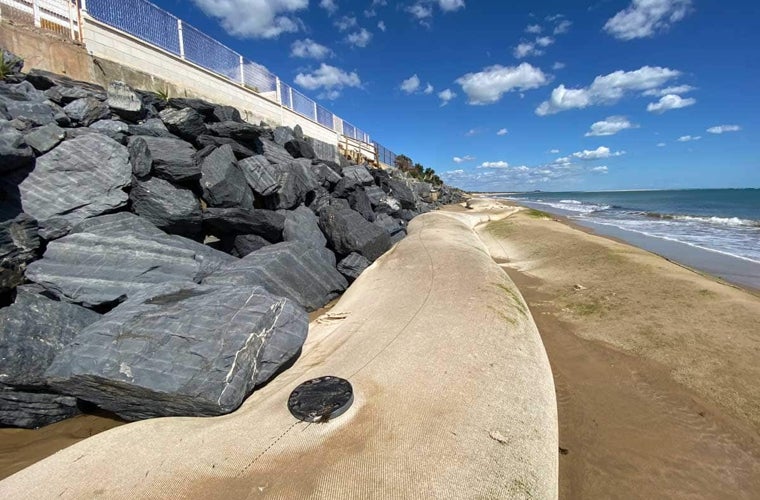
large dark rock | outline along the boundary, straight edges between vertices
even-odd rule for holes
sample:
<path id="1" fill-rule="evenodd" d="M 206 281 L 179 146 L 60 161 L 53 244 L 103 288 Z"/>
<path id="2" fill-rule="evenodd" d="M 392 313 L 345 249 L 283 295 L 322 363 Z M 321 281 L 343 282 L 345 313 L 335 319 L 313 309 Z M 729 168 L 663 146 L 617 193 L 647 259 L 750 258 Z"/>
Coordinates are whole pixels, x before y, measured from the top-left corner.
<path id="1" fill-rule="evenodd" d="M 291 128 L 283 126 L 278 126 L 273 130 L 274 142 L 277 144 L 284 147 L 286 143 L 296 138 L 295 137 Z"/>
<path id="2" fill-rule="evenodd" d="M 270 163 L 275 164 L 287 163 L 293 160 L 293 158 L 287 150 L 283 147 L 270 140 L 260 137 L 256 143 L 257 152 L 265 156 Z"/>
<path id="3" fill-rule="evenodd" d="M 18 120 L 27 123 L 32 126 L 41 126 L 56 122 L 56 110 L 49 104 L 45 102 L 27 101 L 4 99 L 3 101 L 6 107 L 7 114 L 14 120 Z"/>
<path id="4" fill-rule="evenodd" d="M 376 219 L 374 222 L 377 226 L 382 228 L 390 235 L 388 236 L 393 236 L 400 232 L 405 231 L 406 225 L 404 221 L 400 219 L 394 218 L 386 214 L 378 214 Z"/>
<path id="5" fill-rule="evenodd" d="M 23 81 L 19 83 L 7 83 L 4 81 L 0 81 L 0 97 L 17 101 L 25 101 L 42 102 L 46 100 L 46 95 L 37 89 L 31 84 L 29 82 Z"/>
<path id="6" fill-rule="evenodd" d="M 321 209 L 319 224 L 328 241 L 329 246 L 341 257 L 356 251 L 372 262 L 390 248 L 391 242 L 388 233 L 374 224 L 368 221 L 357 212 L 353 210 L 329 206 Z"/>
<path id="7" fill-rule="evenodd" d="M 23 210 L 44 225 L 45 219 L 60 218 L 74 224 L 86 218 L 99 215 L 126 205 L 128 197 L 123 190 L 131 182 L 131 168 L 129 164 L 127 148 L 107 137 L 99 134 L 92 134 L 65 141 L 56 148 L 37 159 L 35 168 L 19 185 Z"/>
<path id="8" fill-rule="evenodd" d="M 77 87 L 90 92 L 90 95 L 104 101 L 106 96 L 105 89 L 99 85 L 81 81 L 74 80 L 68 77 L 43 70 L 37 69 L 31 69 L 24 78 L 36 88 L 44 91 L 56 86 L 65 87 Z"/>
<path id="9" fill-rule="evenodd" d="M 109 137 L 122 144 L 128 144 L 127 135 L 129 132 L 129 128 L 127 124 L 118 120 L 111 120 L 107 119 L 105 120 L 100 120 L 90 125 L 88 128 Z"/>
<path id="10" fill-rule="evenodd" d="M 367 168 L 361 165 L 355 165 L 353 166 L 349 166 L 342 169 L 342 174 L 344 178 L 353 180 L 357 184 L 364 186 L 370 186 L 374 184 L 374 179 Z"/>
<path id="11" fill-rule="evenodd" d="M 351 208 L 359 213 L 366 219 L 371 222 L 375 221 L 376 217 L 369 198 L 364 189 L 358 186 L 353 192 L 351 192 L 348 198 L 349 204 Z"/>
<path id="12" fill-rule="evenodd" d="M 202 221 L 200 203 L 197 197 L 189 190 L 179 188 L 160 178 L 154 177 L 147 180 L 134 182 L 130 195 L 133 211 L 167 233 L 175 234 L 195 238 L 200 235 Z"/>
<path id="13" fill-rule="evenodd" d="M 314 191 L 319 187 L 319 182 L 315 174 L 311 168 L 311 161 L 307 159 L 296 159 L 284 164 L 279 164 L 275 165 L 277 173 L 276 179 L 278 187 L 273 194 L 265 199 L 267 207 L 273 209 L 292 209 L 300 204 L 308 201 L 308 195 Z"/>
<path id="14" fill-rule="evenodd" d="M 240 161 L 238 164 L 242 171 L 248 184 L 256 195 L 263 197 L 269 196 L 280 188 L 278 170 L 275 166 L 268 161 L 264 155 L 255 155 Z"/>
<path id="15" fill-rule="evenodd" d="M 225 145 L 230 145 L 232 148 L 236 158 L 239 160 L 254 156 L 256 153 L 252 150 L 244 146 L 235 140 L 227 137 L 220 137 L 209 135 L 201 135 L 195 141 L 200 147 L 204 148 L 210 146 L 219 147 Z"/>
<path id="16" fill-rule="evenodd" d="M 225 145 L 216 149 L 203 160 L 201 169 L 202 173 L 200 182 L 204 199 L 210 207 L 229 208 L 237 207 L 245 209 L 253 209 L 253 194 L 247 183 L 246 178 L 237 163 L 231 145 Z"/>
<path id="17" fill-rule="evenodd" d="M 141 96 L 125 83 L 121 81 L 114 81 L 109 86 L 107 92 L 107 99 L 106 103 L 111 110 L 119 116 L 127 120 L 136 121 L 140 119 L 144 116 L 145 112 Z"/>
<path id="18" fill-rule="evenodd" d="M 37 154 L 43 154 L 48 152 L 65 139 L 66 135 L 65 130 L 52 123 L 35 129 L 25 135 L 25 143 L 32 147 Z"/>
<path id="19" fill-rule="evenodd" d="M 235 121 L 224 121 L 222 122 L 209 124 L 208 129 L 211 133 L 217 136 L 231 138 L 250 148 L 255 148 L 257 141 L 263 132 L 262 128 L 251 124 Z"/>
<path id="20" fill-rule="evenodd" d="M 73 229 L 72 233 L 58 240 L 49 243 L 42 259 L 34 262 L 28 266 L 26 274 L 28 279 L 43 286 L 50 293 L 65 300 L 89 306 L 107 305 L 120 301 L 138 291 L 148 288 L 157 283 L 199 282 L 207 275 L 236 260 L 235 258 L 189 239 L 166 234 L 147 221 L 133 214 L 123 212 L 86 220 Z"/>
<path id="21" fill-rule="evenodd" d="M 100 314 L 76 305 L 52 300 L 43 296 L 19 290 L 15 302 L 10 306 L 0 310 L 0 357 L 3 361 L 0 373 L 0 385 L 10 386 L 22 390 L 37 390 L 46 388 L 45 372 L 57 354 L 83 329 L 100 318 Z"/>
<path id="22" fill-rule="evenodd" d="M 243 123 L 240 113 L 236 107 L 219 105 L 214 107 L 212 113 L 213 119 L 219 122 L 236 122 Z"/>
<path id="23" fill-rule="evenodd" d="M 235 237 L 232 243 L 231 254 L 237 257 L 244 257 L 249 254 L 271 244 L 270 242 L 260 236 L 251 234 L 249 235 L 239 235 Z"/>
<path id="24" fill-rule="evenodd" d="M 135 136 L 141 136 L 160 137 L 178 139 L 169 131 L 161 120 L 157 118 L 150 118 L 137 125 L 131 124 L 128 126 L 129 134 Z"/>
<path id="25" fill-rule="evenodd" d="M 37 222 L 31 217 L 22 213 L 13 219 L 0 222 L 0 293 L 6 292 L 16 287 L 24 281 L 24 272 L 27 263 L 36 258 L 41 244 L 39 236 Z"/>
<path id="26" fill-rule="evenodd" d="M 128 420 L 136 420 L 161 416 L 208 416 L 224 414 L 235 410 L 257 385 L 266 381 L 285 363 L 298 353 L 307 335 L 308 319 L 302 308 L 285 298 L 275 297 L 259 287 L 201 286 L 190 284 L 165 284 L 151 287 L 137 294 L 82 331 L 67 348 L 57 356 L 47 372 L 49 383 L 61 392 L 89 401 Z"/>
<path id="27" fill-rule="evenodd" d="M 23 68 L 24 63 L 24 59 L 3 48 L 2 47 L 0 54 L 2 61 L 3 65 L 6 69 L 8 74 L 15 74 L 20 73 Z"/>
<path id="28" fill-rule="evenodd" d="M 184 108 L 179 110 L 171 108 L 166 108 L 159 113 L 159 117 L 164 123 L 170 132 L 188 141 L 194 141 L 197 136 L 204 134 L 207 130 L 202 116 L 196 111 L 190 108 Z"/>
<path id="29" fill-rule="evenodd" d="M 274 295 L 288 297 L 310 311 L 318 309 L 340 294 L 347 286 L 346 280 L 335 269 L 335 256 L 327 248 L 320 248 L 295 241 L 291 241 L 264 247 L 207 277 L 203 283 L 236 286 L 262 286 Z"/>
<path id="30" fill-rule="evenodd" d="M 17 391 L 0 386 L 0 426 L 7 426 L 34 429 L 72 417 L 80 413 L 76 398 L 59 394 Z"/>
<path id="31" fill-rule="evenodd" d="M 423 201 L 427 203 L 433 203 L 434 201 L 432 193 L 433 189 L 432 184 L 425 182 L 415 182 L 413 185 L 413 191 L 416 196 Z M 406 208 L 412 208 L 410 207 L 403 207 Z"/>
<path id="32" fill-rule="evenodd" d="M 107 105 L 101 101 L 93 97 L 85 97 L 87 98 L 78 99 L 66 105 L 63 109 L 68 117 L 75 123 L 81 126 L 87 126 L 96 121 L 104 119 L 110 116 L 110 111 Z"/>
<path id="33" fill-rule="evenodd" d="M 170 98 L 168 101 L 168 105 L 176 109 L 180 110 L 185 108 L 189 108 L 194 110 L 200 114 L 205 118 L 212 118 L 214 110 L 216 106 L 209 102 L 201 99 L 193 98 Z"/>
<path id="34" fill-rule="evenodd" d="M 293 210 L 286 210 L 280 211 L 286 218 L 283 231 L 283 241 L 300 241 L 310 246 L 325 247 L 327 242 L 324 235 L 319 227 L 318 218 L 309 208 L 302 205 Z"/>
<path id="35" fill-rule="evenodd" d="M 394 197 L 400 203 L 402 208 L 409 209 L 414 209 L 416 206 L 416 199 L 411 189 L 403 180 L 392 178 L 387 181 L 388 190 L 388 194 Z"/>
<path id="36" fill-rule="evenodd" d="M 314 159 L 316 156 L 314 151 L 311 145 L 307 142 L 303 140 L 293 139 L 284 145 L 285 149 L 295 158 L 303 158 Z"/>
<path id="37" fill-rule="evenodd" d="M 358 278 L 361 273 L 368 267 L 371 265 L 371 262 L 363 256 L 354 252 L 342 259 L 337 266 L 338 271 L 351 282 Z"/>
<path id="38" fill-rule="evenodd" d="M 0 125 L 0 173 L 4 173 L 8 172 L 31 165 L 34 158 L 34 154 L 31 148 L 27 145 L 21 132 L 6 124 Z"/>
<path id="39" fill-rule="evenodd" d="M 74 87 L 56 86 L 44 91 L 44 95 L 50 100 L 60 106 L 64 106 L 76 100 L 91 97 L 95 97 L 92 92 L 80 87 Z"/>
<path id="40" fill-rule="evenodd" d="M 271 242 L 281 241 L 286 219 L 284 215 L 270 210 L 256 209 L 226 208 L 209 208 L 203 211 L 203 224 L 206 232 L 222 237 L 239 234 L 253 234 L 261 236 Z"/>
<path id="41" fill-rule="evenodd" d="M 201 167 L 196 161 L 195 156 L 196 150 L 190 143 L 181 140 L 169 138 L 140 136 L 130 138 L 129 147 L 130 160 L 134 174 L 138 177 L 144 177 L 152 173 L 157 176 L 176 183 L 181 183 L 201 179 Z"/>
<path id="42" fill-rule="evenodd" d="M 315 165 L 312 165 L 312 169 L 316 175 L 320 185 L 328 189 L 332 188 L 341 180 L 341 176 L 332 168 L 324 162 L 320 162 Z"/>

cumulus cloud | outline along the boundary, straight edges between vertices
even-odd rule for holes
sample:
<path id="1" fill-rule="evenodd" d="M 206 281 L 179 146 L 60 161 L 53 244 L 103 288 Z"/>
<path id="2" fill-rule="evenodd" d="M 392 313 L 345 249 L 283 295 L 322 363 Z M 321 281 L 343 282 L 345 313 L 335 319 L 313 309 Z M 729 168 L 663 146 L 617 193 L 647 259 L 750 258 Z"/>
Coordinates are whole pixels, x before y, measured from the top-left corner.
<path id="1" fill-rule="evenodd" d="M 543 36 L 545 37 L 540 37 L 536 38 L 536 43 L 537 45 L 542 47 L 546 47 L 554 43 L 554 39 L 553 38 L 548 36 Z"/>
<path id="2" fill-rule="evenodd" d="M 434 87 L 429 83 L 427 83 L 426 87 L 423 92 L 424 94 L 428 95 L 433 93 L 434 91 Z"/>
<path id="3" fill-rule="evenodd" d="M 518 59 L 524 58 L 530 56 L 535 56 L 542 55 L 544 51 L 542 51 L 536 47 L 535 43 L 531 42 L 521 42 L 514 48 L 513 53 L 514 57 Z"/>
<path id="4" fill-rule="evenodd" d="M 310 73 L 299 73 L 295 78 L 295 83 L 304 88 L 311 90 L 320 89 L 324 89 L 323 98 L 334 99 L 340 95 L 340 91 L 346 87 L 361 87 L 361 81 L 359 75 L 355 72 L 346 72 L 336 67 L 321 63 L 320 67 Z"/>
<path id="5" fill-rule="evenodd" d="M 682 136 L 677 139 L 678 142 L 687 142 L 696 141 L 701 139 L 701 136 L 697 136 L 685 135 L 686 136 Z"/>
<path id="6" fill-rule="evenodd" d="M 413 17 L 420 21 L 424 21 L 432 17 L 433 11 L 431 6 L 420 3 L 418 3 L 410 6 L 406 9 Z"/>
<path id="7" fill-rule="evenodd" d="M 323 59 L 331 55 L 332 51 L 327 47 L 307 38 L 303 40 L 296 40 L 291 46 L 291 56 L 296 57 L 304 58 Z"/>
<path id="8" fill-rule="evenodd" d="M 639 126 L 632 124 L 625 116 L 610 116 L 604 120 L 593 123 L 590 128 L 589 132 L 586 133 L 585 136 L 608 136 L 616 134 L 620 131 L 633 128 L 637 128 Z"/>
<path id="9" fill-rule="evenodd" d="M 509 164 L 505 161 L 497 161 L 495 162 L 484 162 L 479 166 L 476 168 L 483 169 L 505 169 L 509 167 Z"/>
<path id="10" fill-rule="evenodd" d="M 382 20 L 378 22 L 377 27 L 383 32 L 385 32 L 387 28 L 386 27 L 385 23 Z"/>
<path id="11" fill-rule="evenodd" d="M 408 12 L 419 22 L 426 25 L 429 23 L 429 19 L 433 17 L 433 9 L 436 4 L 439 9 L 445 13 L 449 12 L 453 12 L 466 7 L 464 0 L 418 0 L 417 2 L 409 6 L 404 9 Z"/>
<path id="12" fill-rule="evenodd" d="M 496 134 L 498 136 L 503 136 L 508 134 L 508 130 L 506 128 L 502 128 L 498 130 Z"/>
<path id="13" fill-rule="evenodd" d="M 321 0 L 319 4 L 320 7 L 328 11 L 329 14 L 333 14 L 336 12 L 338 8 L 335 2 L 335 0 Z"/>
<path id="14" fill-rule="evenodd" d="M 284 33 L 297 32 L 301 25 L 300 20 L 289 15 L 308 7 L 308 0 L 192 0 L 205 14 L 218 20 L 225 31 L 233 36 L 243 38 L 275 38 Z"/>
<path id="15" fill-rule="evenodd" d="M 576 89 L 567 88 L 563 83 L 553 90 L 549 99 L 540 104 L 536 111 L 539 116 L 553 114 L 572 109 L 579 109 L 594 105 L 613 104 L 629 93 L 649 90 L 659 88 L 671 80 L 679 76 L 681 72 L 667 68 L 646 66 L 634 71 L 625 71 L 619 70 L 604 76 L 597 76 L 590 86 Z"/>
<path id="16" fill-rule="evenodd" d="M 438 0 L 438 4 L 442 11 L 447 12 L 452 12 L 465 7 L 465 3 L 464 0 Z"/>
<path id="17" fill-rule="evenodd" d="M 649 103 L 647 106 L 647 111 L 660 114 L 669 110 L 678 109 L 690 106 L 696 104 L 696 99 L 692 98 L 681 98 L 680 96 L 673 94 L 667 94 L 660 98 L 659 102 L 653 103 Z"/>
<path id="18" fill-rule="evenodd" d="M 352 45 L 358 47 L 366 47 L 372 39 L 372 35 L 369 31 L 364 28 L 363 27 L 360 31 L 349 34 L 345 39 Z"/>
<path id="19" fill-rule="evenodd" d="M 642 95 L 647 96 L 661 97 L 670 94 L 683 94 L 695 90 L 695 87 L 688 85 L 680 85 L 676 86 L 671 86 L 663 88 L 657 89 L 651 89 L 643 92 Z"/>
<path id="20" fill-rule="evenodd" d="M 599 166 L 591 168 L 591 172 L 601 173 L 605 174 L 608 173 L 608 167 L 606 166 Z"/>
<path id="21" fill-rule="evenodd" d="M 339 31 L 343 32 L 355 27 L 358 25 L 356 17 L 350 16 L 344 16 L 334 22 L 334 24 Z"/>
<path id="22" fill-rule="evenodd" d="M 568 20 L 561 20 L 555 27 L 553 33 L 555 35 L 567 33 L 572 24 L 572 22 Z"/>
<path id="23" fill-rule="evenodd" d="M 451 100 L 455 98 L 457 94 L 447 88 L 447 89 L 444 90 L 438 93 L 438 96 L 441 100 L 441 106 L 444 106 L 448 104 Z"/>
<path id="24" fill-rule="evenodd" d="M 544 85 L 548 82 L 548 77 L 539 69 L 527 63 L 523 63 L 518 66 L 512 67 L 507 67 L 496 65 L 485 68 L 479 72 L 466 74 L 456 80 L 468 97 L 468 103 L 472 105 L 486 105 L 498 102 L 505 93 L 517 90 L 522 91 L 537 88 Z"/>
<path id="25" fill-rule="evenodd" d="M 533 25 L 529 25 L 525 28 L 525 32 L 527 33 L 534 34 L 539 34 L 542 32 L 542 28 L 539 24 L 535 24 Z"/>
<path id="26" fill-rule="evenodd" d="M 555 148 L 556 149 L 551 149 L 550 152 L 552 154 L 559 154 L 560 152 L 560 150 Z"/>
<path id="27" fill-rule="evenodd" d="M 471 137 L 480 133 L 480 130 L 474 128 L 469 130 L 465 133 L 466 138 L 467 137 Z"/>
<path id="28" fill-rule="evenodd" d="M 458 164 L 464 163 L 465 162 L 472 161 L 476 159 L 475 157 L 468 155 L 463 156 L 465 157 L 453 157 L 453 161 Z"/>
<path id="29" fill-rule="evenodd" d="M 707 133 L 708 132 L 712 134 L 722 134 L 728 132 L 736 132 L 741 130 L 741 127 L 738 125 L 720 125 L 718 126 L 714 126 L 707 129 Z"/>
<path id="30" fill-rule="evenodd" d="M 573 153 L 570 157 L 586 161 L 590 161 L 607 158 L 621 156 L 626 153 L 623 151 L 612 152 L 609 147 L 601 146 L 594 150 L 585 150 Z M 567 156 L 556 161 L 558 163 L 568 163 L 564 160 L 572 159 Z"/>
<path id="31" fill-rule="evenodd" d="M 617 39 L 627 41 L 639 38 L 647 38 L 666 30 L 673 24 L 683 19 L 691 10 L 691 0 L 632 0 L 631 4 L 625 9 L 620 11 L 607 21 L 604 27 L 606 32 Z"/>
<path id="32" fill-rule="evenodd" d="M 410 94 L 418 90 L 420 86 L 420 80 L 417 74 L 415 74 L 410 77 L 402 81 L 400 86 L 401 90 L 409 94 Z"/>
<path id="33" fill-rule="evenodd" d="M 666 145 L 666 143 L 662 142 L 661 142 L 657 144 L 657 147 L 665 147 Z"/>

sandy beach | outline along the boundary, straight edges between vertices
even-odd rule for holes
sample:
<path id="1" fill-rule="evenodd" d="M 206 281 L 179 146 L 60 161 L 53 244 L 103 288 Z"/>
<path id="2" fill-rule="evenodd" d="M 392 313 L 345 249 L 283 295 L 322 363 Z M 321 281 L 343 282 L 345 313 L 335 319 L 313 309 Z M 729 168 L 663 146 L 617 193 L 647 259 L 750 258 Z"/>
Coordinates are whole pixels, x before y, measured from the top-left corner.
<path id="1" fill-rule="evenodd" d="M 693 271 L 658 256 L 607 238 L 592 235 L 576 226 L 528 210 L 507 219 L 482 226 L 478 232 L 487 243 L 493 257 L 512 278 L 529 304 L 552 365 L 557 393 L 560 430 L 560 498 L 752 498 L 760 488 L 760 404 L 760 389 L 755 383 L 760 375 L 760 299 L 757 295 Z"/>
<path id="2" fill-rule="evenodd" d="M 640 249 L 532 210 L 524 210 L 502 219 L 505 210 L 513 210 L 509 202 L 479 200 L 479 210 L 494 215 L 493 220 L 476 226 L 476 232 L 495 263 L 509 275 L 528 305 L 549 358 L 554 379 L 559 419 L 559 498 L 752 498 L 760 487 L 760 388 L 755 383 L 760 377 L 760 298 L 756 292 L 730 285 Z M 62 423 L 50 436 L 31 439 L 47 444 L 33 446 L 21 439 L 0 449 L 3 477 L 35 453 L 43 455 L 85 436 L 63 441 L 58 437 L 82 419 Z M 226 419 L 208 420 L 207 435 L 213 435 L 213 428 L 262 414 L 253 412 L 255 401 L 267 401 L 267 394 L 293 374 L 287 374 Z M 362 281 L 369 291 L 356 290 L 337 307 L 342 310 L 352 303 L 356 311 L 367 292 L 377 296 L 380 284 L 372 273 Z M 191 419 L 178 419 L 173 432 L 189 436 L 202 425 Z M 452 275 L 467 276 L 468 270 L 454 259 L 441 268 Z M 444 209 L 457 215 L 474 212 L 458 205 Z M 306 357 L 295 364 L 312 369 L 319 367 Z M 118 437 L 114 437 L 87 448 L 92 453 Z M 450 316 L 437 305 L 431 317 Z M 492 304 L 509 313 L 514 303 Z M 319 352 L 320 338 L 309 340 Z M 168 433 L 170 419 L 160 425 Z M 142 425 L 144 433 L 157 426 Z M 470 286 L 460 282 L 461 294 Z M 385 269 L 395 269 L 390 259 Z M 471 302 L 464 294 L 458 299 Z M 1 430 L 6 435 L 17 431 Z"/>

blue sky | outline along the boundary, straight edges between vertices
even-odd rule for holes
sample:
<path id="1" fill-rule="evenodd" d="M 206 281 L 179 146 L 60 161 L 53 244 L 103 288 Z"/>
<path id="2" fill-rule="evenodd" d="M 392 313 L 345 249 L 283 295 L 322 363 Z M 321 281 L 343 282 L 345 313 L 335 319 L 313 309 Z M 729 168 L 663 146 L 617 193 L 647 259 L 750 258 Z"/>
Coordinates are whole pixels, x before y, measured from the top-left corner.
<path id="1" fill-rule="evenodd" d="M 388 0 L 160 0 L 155 3 L 270 70 L 341 117 L 368 132 L 374 140 L 437 171 L 449 184 L 480 191 L 647 189 L 703 187 L 760 187 L 759 129 L 760 35 L 760 4 L 754 1 L 644 0 L 533 1 L 415 0 L 396 2 Z"/>

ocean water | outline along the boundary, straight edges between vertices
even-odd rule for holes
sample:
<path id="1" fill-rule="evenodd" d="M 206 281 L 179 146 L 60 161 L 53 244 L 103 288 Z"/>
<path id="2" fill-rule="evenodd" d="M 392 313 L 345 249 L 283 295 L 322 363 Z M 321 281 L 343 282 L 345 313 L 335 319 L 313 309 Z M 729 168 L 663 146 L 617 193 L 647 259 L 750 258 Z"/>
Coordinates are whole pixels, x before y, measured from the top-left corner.
<path id="1" fill-rule="evenodd" d="M 627 191 L 603 192 L 539 192 L 501 195 L 507 198 L 541 209 L 570 217 L 579 221 L 610 226 L 655 238 L 677 242 L 760 264 L 760 189 L 703 189 L 695 190 Z"/>

